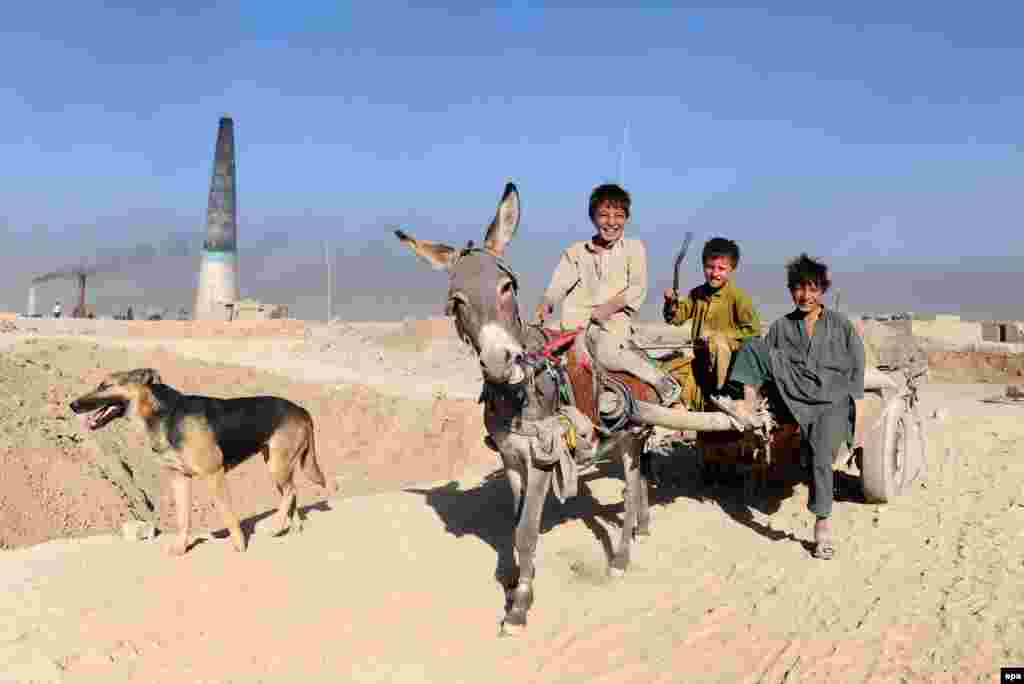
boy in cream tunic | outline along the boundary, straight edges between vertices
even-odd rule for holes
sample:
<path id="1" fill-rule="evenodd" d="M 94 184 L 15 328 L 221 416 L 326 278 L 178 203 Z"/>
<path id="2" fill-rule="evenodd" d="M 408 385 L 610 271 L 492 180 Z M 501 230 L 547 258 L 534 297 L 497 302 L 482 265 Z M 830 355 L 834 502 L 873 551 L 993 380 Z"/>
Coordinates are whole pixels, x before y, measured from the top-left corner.
<path id="1" fill-rule="evenodd" d="M 615 184 L 597 186 L 590 197 L 589 214 L 597 232 L 591 239 L 574 243 L 562 255 L 538 310 L 538 318 L 542 321 L 554 311 L 555 305 L 562 304 L 561 328 L 571 330 L 586 326 L 591 320 L 596 324 L 588 329 L 597 359 L 608 370 L 627 372 L 652 385 L 666 406 L 677 402 L 682 389 L 672 377 L 652 364 L 631 342 L 633 333 L 632 318 L 643 303 L 647 294 L 647 263 L 645 247 L 641 241 L 622 237 L 630 214 L 631 200 L 627 192 Z"/>

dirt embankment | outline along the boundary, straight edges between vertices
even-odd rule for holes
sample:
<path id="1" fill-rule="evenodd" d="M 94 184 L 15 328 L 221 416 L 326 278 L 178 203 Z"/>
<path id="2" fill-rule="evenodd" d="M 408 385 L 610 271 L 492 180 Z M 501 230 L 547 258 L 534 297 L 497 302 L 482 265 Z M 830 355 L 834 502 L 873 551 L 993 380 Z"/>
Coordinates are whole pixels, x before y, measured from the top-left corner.
<path id="1" fill-rule="evenodd" d="M 969 351 L 930 351 L 927 355 L 933 381 L 956 383 L 972 382 L 1015 383 L 1024 382 L 1024 354 Z"/>
<path id="2" fill-rule="evenodd" d="M 958 349 L 943 340 L 915 337 L 876 322 L 863 321 L 858 323 L 867 347 L 868 363 L 890 364 L 897 366 L 914 365 L 927 363 L 930 370 L 930 381 L 943 383 L 1017 383 L 1024 379 L 1024 354 L 1007 349 L 1003 350 Z"/>
<path id="3" fill-rule="evenodd" d="M 471 401 L 446 399 L 415 400 L 383 395 L 366 386 L 342 386 L 297 382 L 260 370 L 188 360 L 164 350 L 142 351 L 113 350 L 89 343 L 35 338 L 20 342 L 0 355 L 0 460 L 5 482 L 0 492 L 0 549 L 30 545 L 52 538 L 112 531 L 129 519 L 154 520 L 160 528 L 173 528 L 173 507 L 140 427 L 126 420 L 116 421 L 98 432 L 87 432 L 67 407 L 71 400 L 93 388 L 107 372 L 142 367 L 158 368 L 165 382 L 186 393 L 225 397 L 270 394 L 286 397 L 309 409 L 317 424 L 319 460 L 330 482 L 339 482 L 342 496 L 392 490 L 409 483 L 453 477 L 474 466 L 496 464 L 495 455 L 482 444 L 483 430 L 479 406 Z M 261 458 L 250 459 L 228 476 L 235 507 L 243 518 L 264 513 L 275 506 L 278 498 Z M 207 525 L 219 529 L 220 519 L 204 486 L 195 487 L 193 518 L 200 530 Z M 297 475 L 301 504 L 309 504 L 329 494 Z"/>
<path id="4" fill-rule="evenodd" d="M 44 335 L 89 335 L 158 338 L 241 338 L 273 336 L 302 338 L 309 326 L 304 320 L 288 319 L 220 321 L 166 320 L 147 321 L 141 320 L 85 319 L 64 318 L 60 319 L 47 318 L 15 319 L 14 324 L 19 329 Z M 0 315 L 0 320 L 4 320 L 4 316 Z"/>

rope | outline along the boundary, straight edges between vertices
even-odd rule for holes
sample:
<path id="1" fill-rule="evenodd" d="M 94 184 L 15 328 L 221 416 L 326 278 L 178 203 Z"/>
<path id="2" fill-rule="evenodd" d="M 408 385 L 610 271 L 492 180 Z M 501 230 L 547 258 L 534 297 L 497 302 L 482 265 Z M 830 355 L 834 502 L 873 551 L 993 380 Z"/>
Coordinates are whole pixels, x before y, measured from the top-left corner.
<path id="1" fill-rule="evenodd" d="M 594 387 L 593 391 L 595 404 L 599 406 L 600 398 L 600 393 L 606 385 L 611 386 L 619 391 L 625 402 L 624 410 L 618 420 L 611 427 L 597 426 L 599 430 L 604 430 L 607 435 L 619 431 L 635 417 L 637 410 L 635 400 L 626 385 L 609 374 L 601 363 L 593 349 L 589 333 L 594 323 L 590 322 L 587 327 L 582 333 L 584 337 L 584 343 L 591 362 Z M 600 421 L 599 409 L 598 416 Z"/>

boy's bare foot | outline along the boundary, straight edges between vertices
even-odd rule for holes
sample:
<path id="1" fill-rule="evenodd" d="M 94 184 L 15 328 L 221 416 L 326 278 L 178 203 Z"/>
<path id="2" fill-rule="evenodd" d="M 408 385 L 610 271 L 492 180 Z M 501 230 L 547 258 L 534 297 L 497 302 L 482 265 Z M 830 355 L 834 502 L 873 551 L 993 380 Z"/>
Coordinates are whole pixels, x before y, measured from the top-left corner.
<path id="1" fill-rule="evenodd" d="M 710 396 L 709 399 L 715 406 L 735 419 L 746 429 L 752 429 L 761 426 L 761 420 L 752 409 L 744 402 L 738 402 L 728 397 L 718 396 Z"/>

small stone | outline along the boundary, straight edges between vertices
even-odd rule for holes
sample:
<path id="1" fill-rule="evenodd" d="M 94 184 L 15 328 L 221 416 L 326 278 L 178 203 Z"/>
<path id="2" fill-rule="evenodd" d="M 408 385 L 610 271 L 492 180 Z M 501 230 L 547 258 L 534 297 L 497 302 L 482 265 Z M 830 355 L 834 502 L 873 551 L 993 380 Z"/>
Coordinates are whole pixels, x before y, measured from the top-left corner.
<path id="1" fill-rule="evenodd" d="M 938 408 L 933 411 L 930 416 L 933 420 L 942 421 L 946 420 L 949 415 L 948 410 L 944 408 Z"/>
<path id="2" fill-rule="evenodd" d="M 87 668 L 92 667 L 102 667 L 112 665 L 114 660 L 110 654 L 97 651 L 89 651 L 85 653 L 69 656 L 64 659 L 62 665 L 62 669 L 69 671 L 73 671 L 83 667 Z"/>
<path id="3" fill-rule="evenodd" d="M 123 523 L 122 530 L 124 539 L 128 541 L 143 541 L 151 539 L 157 535 L 154 523 L 143 521 L 134 520 Z"/>
<path id="4" fill-rule="evenodd" d="M 110 655 L 114 662 L 117 662 L 136 659 L 140 654 L 138 647 L 133 643 L 129 641 L 119 641 L 114 650 Z"/>

